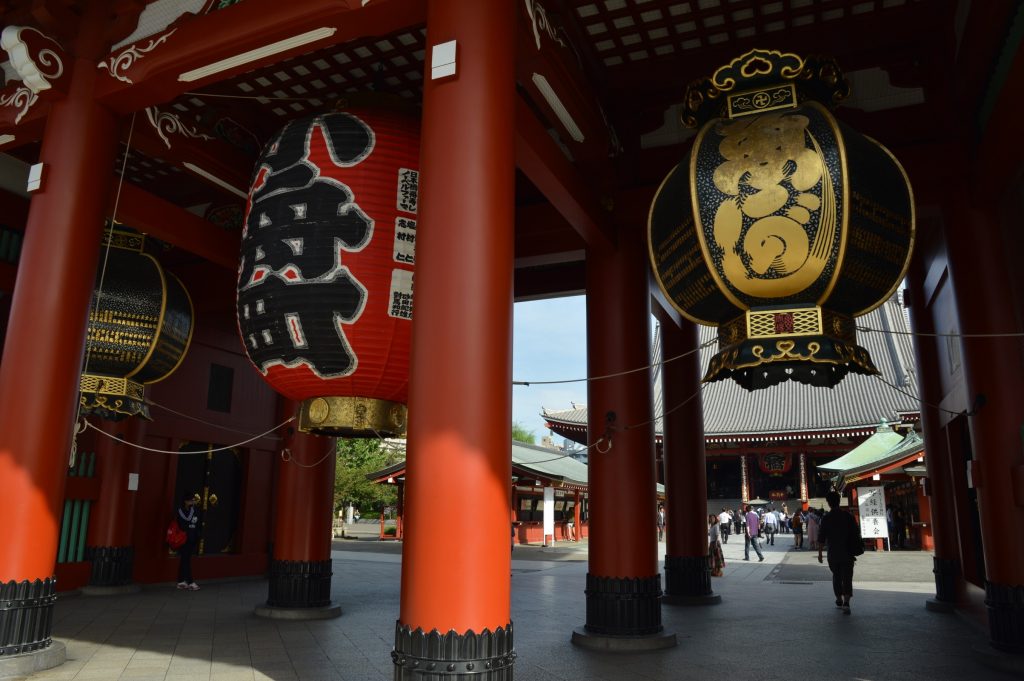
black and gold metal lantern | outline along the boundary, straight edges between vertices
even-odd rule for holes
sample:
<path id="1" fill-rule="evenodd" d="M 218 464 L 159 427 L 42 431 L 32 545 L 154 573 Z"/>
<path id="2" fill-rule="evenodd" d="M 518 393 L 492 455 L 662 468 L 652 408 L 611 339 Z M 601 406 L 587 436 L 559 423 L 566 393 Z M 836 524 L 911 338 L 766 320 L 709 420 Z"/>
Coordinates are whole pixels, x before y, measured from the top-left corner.
<path id="1" fill-rule="evenodd" d="M 85 364 L 80 383 L 81 414 L 95 414 L 112 421 L 129 416 L 150 417 L 144 399 L 144 386 L 167 378 L 183 360 L 190 342 L 194 326 L 193 305 L 188 293 L 178 278 L 166 271 L 147 250 L 145 236 L 116 229 L 107 233 L 103 244 L 110 247 L 104 272 L 98 274 L 88 324 Z"/>
<path id="2" fill-rule="evenodd" d="M 704 381 L 732 378 L 751 391 L 791 380 L 819 386 L 835 386 L 849 372 L 878 373 L 865 349 L 857 345 L 854 318 L 880 306 L 899 286 L 908 265 L 914 237 L 914 210 L 909 178 L 886 148 L 838 122 L 827 109 L 846 96 L 849 87 L 833 60 L 807 59 L 775 51 L 753 50 L 687 88 L 683 121 L 692 128 L 702 124 L 688 157 L 668 174 L 656 195 L 649 216 L 649 253 L 658 284 L 681 314 L 695 322 L 719 327 L 719 351 L 711 360 Z"/>

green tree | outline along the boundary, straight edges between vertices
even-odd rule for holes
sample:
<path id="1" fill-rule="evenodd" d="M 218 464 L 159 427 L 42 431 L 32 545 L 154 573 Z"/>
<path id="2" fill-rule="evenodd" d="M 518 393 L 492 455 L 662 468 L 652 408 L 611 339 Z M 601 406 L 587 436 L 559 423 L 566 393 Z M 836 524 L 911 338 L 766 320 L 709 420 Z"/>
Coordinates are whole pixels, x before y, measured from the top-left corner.
<path id="1" fill-rule="evenodd" d="M 536 444 L 536 441 L 534 432 L 526 430 L 525 426 L 518 422 L 514 422 L 512 425 L 512 439 L 515 441 L 531 444 Z"/>
<path id="2" fill-rule="evenodd" d="M 364 514 L 380 510 L 383 506 L 396 504 L 397 498 L 397 489 L 395 485 L 377 484 L 367 480 L 366 475 L 399 462 L 404 458 L 404 451 L 397 450 L 382 445 L 382 440 L 375 438 L 338 438 L 337 443 L 337 460 L 334 495 L 335 509 L 351 503 Z"/>

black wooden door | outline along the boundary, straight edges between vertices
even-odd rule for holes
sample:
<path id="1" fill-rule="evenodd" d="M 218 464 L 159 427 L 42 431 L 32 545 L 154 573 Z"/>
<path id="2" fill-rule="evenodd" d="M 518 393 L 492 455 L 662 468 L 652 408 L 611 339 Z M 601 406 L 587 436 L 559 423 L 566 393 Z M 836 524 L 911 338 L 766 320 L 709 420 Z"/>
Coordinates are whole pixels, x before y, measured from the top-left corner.
<path id="1" fill-rule="evenodd" d="M 221 446 L 209 443 L 191 442 L 181 446 L 177 470 L 176 501 L 179 505 L 184 495 L 191 494 L 197 498 L 197 507 L 201 513 L 198 555 L 213 555 L 233 552 L 235 548 L 235 537 L 238 526 L 242 468 L 238 452 L 233 449 L 216 451 Z"/>

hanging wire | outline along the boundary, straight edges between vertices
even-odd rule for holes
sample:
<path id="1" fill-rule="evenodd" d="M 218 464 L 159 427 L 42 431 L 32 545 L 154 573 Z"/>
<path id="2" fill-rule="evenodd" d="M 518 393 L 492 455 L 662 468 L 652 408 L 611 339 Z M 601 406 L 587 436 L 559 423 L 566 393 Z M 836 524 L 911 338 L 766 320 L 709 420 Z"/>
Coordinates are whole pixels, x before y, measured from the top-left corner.
<path id="1" fill-rule="evenodd" d="M 888 330 L 862 326 L 854 327 L 859 331 L 898 335 L 906 335 L 924 337 L 934 337 L 939 338 L 943 337 L 960 338 L 1007 338 L 1024 337 L 1024 333 L 988 333 L 984 334 L 964 333 L 939 333 L 908 331 Z"/>
<path id="2" fill-rule="evenodd" d="M 668 411 L 663 412 L 661 415 L 647 421 L 641 423 L 628 425 L 622 428 L 624 431 L 641 427 L 655 422 L 659 419 L 662 419 L 679 409 L 691 401 L 703 391 L 705 384 L 701 384 L 697 391 L 692 394 L 680 403 Z"/>
<path id="3" fill-rule="evenodd" d="M 95 299 L 90 309 L 90 318 L 94 311 L 98 309 L 102 298 L 110 251 L 112 244 L 112 232 L 116 219 L 130 151 L 135 122 L 135 114 L 133 113 L 131 120 L 122 166 L 120 170 L 113 208 L 110 223 L 104 230 L 107 242 L 105 247 Z M 82 373 L 88 373 L 90 353 L 86 352 L 84 365 Z M 79 402 L 79 413 L 76 419 L 80 416 L 81 405 Z"/>
<path id="4" fill-rule="evenodd" d="M 107 243 L 105 248 L 95 300 L 90 301 L 89 319 L 94 311 L 98 309 L 102 297 L 110 250 L 112 242 L 112 230 L 116 219 L 128 161 L 134 129 L 136 114 L 133 112 L 130 124 L 122 166 L 120 170 L 110 224 L 104 231 Z M 73 462 L 77 454 L 77 438 L 86 428 L 76 426 L 72 435 L 70 459 L 69 467 L 74 466 Z M 84 364 L 79 375 L 79 384 L 81 381 L 81 376 L 88 373 L 90 357 L 87 337 Z M 82 417 L 82 402 L 79 398 L 74 419 L 76 424 L 81 420 L 87 424 Z"/>
<path id="5" fill-rule="evenodd" d="M 717 339 L 712 339 L 690 350 L 670 358 L 633 369 L 604 375 L 574 379 L 537 381 L 519 381 L 513 380 L 512 384 L 526 386 L 574 383 L 594 381 L 617 377 L 651 369 L 658 366 L 662 366 L 674 361 L 698 352 L 702 349 L 715 343 L 717 343 Z"/>
<path id="6" fill-rule="evenodd" d="M 293 421 L 296 417 L 292 416 L 283 422 L 265 432 L 240 442 L 234 444 L 211 449 L 206 449 L 195 452 L 186 452 L 170 450 L 164 450 L 146 447 L 142 445 L 130 442 L 114 435 L 106 432 L 84 419 L 81 420 L 85 427 L 90 428 L 103 435 L 111 439 L 133 448 L 153 453 L 166 454 L 181 456 L 201 454 L 230 450 L 250 443 L 260 439 L 272 433 Z"/>
<path id="7" fill-rule="evenodd" d="M 952 411 L 935 404 L 926 401 L 910 392 L 905 390 L 883 378 L 880 373 L 873 376 L 879 381 L 897 391 L 916 400 L 921 404 L 955 416 L 964 415 L 970 416 L 974 415 L 974 411 Z"/>
<path id="8" fill-rule="evenodd" d="M 313 464 L 304 464 L 294 459 L 289 448 L 283 448 L 280 453 L 282 461 L 296 465 L 303 468 L 314 468 L 318 466 L 330 457 L 337 454 L 336 449 L 328 452 L 315 463 Z"/>
<path id="9" fill-rule="evenodd" d="M 252 432 L 240 430 L 219 424 L 186 414 L 146 398 L 145 401 L 147 405 L 154 406 L 184 418 L 227 431 L 245 435 L 252 435 Z M 284 439 L 279 436 L 274 436 L 274 438 L 279 440 Z"/>

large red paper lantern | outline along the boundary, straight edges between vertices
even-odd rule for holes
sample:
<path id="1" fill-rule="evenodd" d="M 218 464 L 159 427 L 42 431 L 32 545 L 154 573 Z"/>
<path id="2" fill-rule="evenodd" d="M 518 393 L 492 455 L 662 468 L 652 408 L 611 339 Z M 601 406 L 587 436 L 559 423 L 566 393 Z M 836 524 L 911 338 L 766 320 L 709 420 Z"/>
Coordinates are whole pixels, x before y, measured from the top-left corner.
<path id="1" fill-rule="evenodd" d="M 346 110 L 298 119 L 285 126 L 263 150 L 250 191 L 242 242 L 237 304 L 239 329 L 250 360 L 275 390 L 301 403 L 299 429 L 309 432 L 346 436 L 395 435 L 405 430 L 418 190 L 419 118 L 399 110 L 356 106 Z"/>

